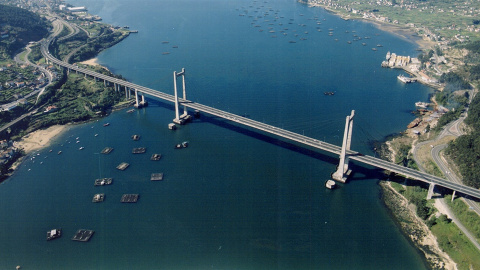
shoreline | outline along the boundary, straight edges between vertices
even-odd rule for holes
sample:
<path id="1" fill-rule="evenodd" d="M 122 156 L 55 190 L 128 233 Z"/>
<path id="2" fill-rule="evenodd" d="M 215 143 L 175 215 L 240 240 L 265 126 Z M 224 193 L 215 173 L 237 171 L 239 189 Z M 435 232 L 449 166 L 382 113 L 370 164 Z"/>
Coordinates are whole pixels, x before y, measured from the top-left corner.
<path id="1" fill-rule="evenodd" d="M 409 201 L 392 187 L 389 181 L 382 181 L 378 182 L 381 189 L 381 197 L 384 204 L 402 233 L 423 256 L 428 267 L 432 269 L 436 269 L 457 270 L 457 264 L 452 260 L 450 256 L 441 249 L 435 236 L 420 218 L 414 212 Z"/>
<path id="2" fill-rule="evenodd" d="M 16 147 L 23 150 L 26 155 L 38 150 L 43 149 L 50 145 L 54 139 L 55 139 L 65 132 L 68 128 L 68 124 L 64 125 L 55 125 L 47 128 L 34 131 L 30 133 L 23 137 L 20 141 L 16 143 Z"/>
<path id="3" fill-rule="evenodd" d="M 316 3 L 314 4 L 307 2 L 303 0 L 299 0 L 299 2 L 307 5 L 310 7 L 318 7 L 323 9 L 345 20 L 356 20 L 361 21 L 372 24 L 378 29 L 395 35 L 403 39 L 413 43 L 417 44 L 420 49 L 425 50 L 430 49 L 437 44 L 432 41 L 424 40 L 416 31 L 409 27 L 386 23 L 374 20 L 356 17 L 352 17 L 336 10 L 332 9 L 328 6 Z"/>
<path id="4" fill-rule="evenodd" d="M 381 199 L 402 233 L 407 238 L 423 257 L 427 266 L 433 269 L 445 269 L 450 270 L 457 269 L 457 265 L 448 254 L 443 251 L 439 245 L 436 237 L 421 219 L 417 215 L 414 208 L 408 200 L 394 189 L 388 181 L 380 181 L 379 183 L 381 194 Z M 361 18 L 353 18 L 335 10 L 330 9 L 327 5 L 313 4 L 299 0 L 299 2 L 306 4 L 310 7 L 319 7 L 345 20 L 357 20 L 373 24 L 377 29 L 390 33 L 415 44 L 423 51 L 433 48 L 436 44 L 435 42 L 423 39 L 416 31 L 409 27 L 380 22 L 369 19 Z M 391 147 L 391 141 L 386 138 L 384 143 L 391 158 L 394 160 L 395 153 Z M 438 207 L 439 203 L 435 201 L 435 208 L 440 214 L 445 214 L 445 209 Z M 439 90 L 438 87 L 426 84 L 434 89 Z M 409 133 L 407 128 L 405 134 Z M 409 135 L 401 135 L 402 137 Z"/>

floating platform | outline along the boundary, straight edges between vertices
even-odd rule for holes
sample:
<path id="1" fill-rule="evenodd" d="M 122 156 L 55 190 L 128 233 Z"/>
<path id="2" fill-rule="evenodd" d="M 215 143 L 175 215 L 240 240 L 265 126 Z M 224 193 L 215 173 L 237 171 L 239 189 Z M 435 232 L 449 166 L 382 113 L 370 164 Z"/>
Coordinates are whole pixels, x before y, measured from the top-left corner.
<path id="1" fill-rule="evenodd" d="M 94 185 L 95 186 L 99 186 L 108 185 L 112 184 L 113 180 L 112 178 L 99 178 L 101 179 L 96 179 Z"/>
<path id="2" fill-rule="evenodd" d="M 61 237 L 62 233 L 62 229 L 61 228 L 59 229 L 53 229 L 49 231 L 47 231 L 47 241 L 55 239 Z"/>
<path id="3" fill-rule="evenodd" d="M 165 174 L 161 173 L 152 173 L 151 176 L 151 181 L 159 181 L 163 180 L 163 175 Z"/>
<path id="4" fill-rule="evenodd" d="M 121 200 L 122 203 L 136 203 L 138 201 L 139 195 L 140 194 L 123 194 Z"/>
<path id="5" fill-rule="evenodd" d="M 79 229 L 76 233 L 72 239 L 74 241 L 86 242 L 89 241 L 92 236 L 93 236 L 94 232 L 93 230 Z"/>
<path id="6" fill-rule="evenodd" d="M 111 147 L 106 147 L 100 152 L 103 154 L 108 154 L 112 152 L 113 150 L 113 148 Z"/>
<path id="7" fill-rule="evenodd" d="M 116 167 L 116 168 L 123 171 L 124 170 L 129 166 L 129 164 L 125 162 L 123 162 Z"/>
<path id="8" fill-rule="evenodd" d="M 105 198 L 105 194 L 103 193 L 99 194 L 95 194 L 93 197 L 92 202 L 96 203 L 101 202 L 103 202 Z"/>
<path id="9" fill-rule="evenodd" d="M 132 153 L 135 154 L 141 154 L 146 152 L 146 147 L 140 147 L 138 148 L 133 148 Z"/>
<path id="10" fill-rule="evenodd" d="M 162 155 L 160 154 L 156 154 L 156 153 L 152 155 L 150 159 L 154 161 L 157 161 L 161 159 Z"/>
<path id="11" fill-rule="evenodd" d="M 140 135 L 135 135 L 137 134 L 133 135 L 132 134 L 132 138 L 134 141 L 138 141 L 140 139 Z"/>

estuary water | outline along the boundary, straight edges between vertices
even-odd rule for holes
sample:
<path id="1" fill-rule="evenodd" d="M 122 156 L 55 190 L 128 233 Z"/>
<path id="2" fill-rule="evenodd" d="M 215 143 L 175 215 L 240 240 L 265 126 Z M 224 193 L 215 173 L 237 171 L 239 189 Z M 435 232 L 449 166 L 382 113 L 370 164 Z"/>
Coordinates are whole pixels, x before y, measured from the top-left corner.
<path id="1" fill-rule="evenodd" d="M 130 113 L 122 110 L 98 121 L 72 127 L 47 148 L 32 154 L 12 177 L 0 185 L 0 210 L 2 230 L 0 234 L 0 269 L 11 269 L 21 264 L 24 269 L 425 269 L 421 256 L 400 232 L 379 198 L 378 171 L 362 164 L 351 164 L 355 172 L 349 182 L 335 190 L 328 190 L 323 186 L 339 162 L 335 156 L 285 142 L 207 115 L 175 131 L 166 129 L 174 117 L 173 105 L 149 98 L 150 107 Z M 416 44 L 379 30 L 369 23 L 343 20 L 319 8 L 310 8 L 293 0 L 260 1 L 240 0 L 76 0 L 68 2 L 76 6 L 86 6 L 90 13 L 101 16 L 104 22 L 140 31 L 99 55 L 99 63 L 135 83 L 173 94 L 173 72 L 185 67 L 188 99 L 332 143 L 341 145 L 346 116 L 355 109 L 352 149 L 374 156 L 371 142 L 402 131 L 414 117 L 410 114 L 416 101 L 426 101 L 432 90 L 420 84 L 403 84 L 395 77 L 403 71 L 380 68 L 387 51 L 417 57 Z M 83 243 L 70 240 L 78 229 L 93 229 L 95 233 L 89 242 Z M 120 197 L 128 192 L 140 194 L 137 204 L 121 204 Z M 46 232 L 53 228 L 63 228 L 63 237 L 45 242 Z M 113 185 L 94 187 L 94 179 L 112 176 Z M 164 181 L 150 182 L 150 174 L 164 172 Z M 105 193 L 105 202 L 91 203 L 95 193 Z M 190 146 L 185 149 L 173 149 L 174 144 L 189 140 Z M 146 154 L 131 154 L 133 147 L 147 147 Z M 115 148 L 111 154 L 105 156 L 99 152 L 106 146 Z M 131 165 L 123 172 L 115 168 L 122 161 Z M 151 161 L 149 156 L 154 153 L 163 154 L 160 161 Z M 142 135 L 138 142 L 131 139 L 133 134 Z M 324 95 L 326 91 L 336 93 L 330 96 Z"/>

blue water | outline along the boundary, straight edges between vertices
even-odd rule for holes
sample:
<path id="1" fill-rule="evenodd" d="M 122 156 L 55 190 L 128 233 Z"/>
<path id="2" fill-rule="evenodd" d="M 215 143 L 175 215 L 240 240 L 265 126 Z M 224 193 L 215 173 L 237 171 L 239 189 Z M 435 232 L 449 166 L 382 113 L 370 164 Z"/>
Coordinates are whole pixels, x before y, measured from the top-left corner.
<path id="1" fill-rule="evenodd" d="M 0 211 L 2 227 L 0 234 L 0 268 L 9 269 L 21 264 L 25 269 L 347 269 L 425 269 L 421 256 L 399 231 L 379 198 L 378 172 L 360 164 L 352 164 L 355 173 L 348 183 L 333 191 L 326 190 L 323 185 L 339 162 L 335 156 L 290 144 L 207 115 L 173 132 L 166 128 L 175 115 L 171 105 L 150 99 L 150 106 L 128 115 L 123 109 L 99 121 L 72 127 L 47 148 L 26 160 L 14 176 L 0 185 Z M 402 84 L 395 78 L 402 71 L 379 68 L 387 51 L 413 56 L 417 55 L 415 44 L 379 30 L 365 22 L 345 21 L 318 8 L 309 8 L 292 0 L 262 1 L 174 0 L 76 0 L 69 3 L 78 6 L 87 6 L 91 13 L 100 15 L 106 23 L 128 27 L 140 31 L 99 55 L 99 62 L 132 82 L 173 94 L 173 71 L 186 67 L 188 99 L 339 145 L 342 139 L 345 116 L 356 110 L 352 148 L 365 154 L 374 155 L 370 142 L 401 131 L 415 117 L 410 114 L 416 101 L 426 101 L 432 90 L 419 84 Z M 96 230 L 90 242 L 82 243 L 71 241 L 76 229 Z M 64 237 L 53 241 L 45 241 L 46 230 L 63 227 Z M 140 193 L 138 204 L 120 204 L 120 196 L 125 193 Z M 114 177 L 112 186 L 94 187 L 93 181 L 100 177 Z M 106 202 L 95 204 L 90 202 L 95 193 L 106 193 Z M 150 182 L 150 173 L 164 172 L 164 182 Z M 191 143 L 187 149 L 175 150 L 172 145 L 187 140 Z M 147 154 L 131 155 L 132 147 L 147 147 Z M 127 170 L 119 171 L 114 168 L 121 162 L 131 163 Z M 149 161 L 151 153 L 162 153 L 161 161 Z M 98 154 L 106 146 L 115 147 L 110 155 Z M 130 140 L 133 133 L 142 135 L 139 141 Z M 324 96 L 324 91 L 335 91 L 335 96 Z M 354 34 L 363 39 L 354 42 Z"/>

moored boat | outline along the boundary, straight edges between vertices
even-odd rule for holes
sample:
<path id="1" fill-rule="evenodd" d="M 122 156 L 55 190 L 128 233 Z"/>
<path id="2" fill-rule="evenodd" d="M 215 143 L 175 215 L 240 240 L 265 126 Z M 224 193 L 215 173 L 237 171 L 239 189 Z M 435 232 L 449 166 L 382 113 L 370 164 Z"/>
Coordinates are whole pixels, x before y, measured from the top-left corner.
<path id="1" fill-rule="evenodd" d="M 62 231 L 61 227 L 60 229 L 53 229 L 49 231 L 47 231 L 47 241 L 55 239 L 61 237 Z"/>
<path id="2" fill-rule="evenodd" d="M 187 141 L 185 141 L 181 143 L 175 145 L 175 149 L 187 148 L 189 144 Z"/>
<path id="3" fill-rule="evenodd" d="M 329 181 L 328 179 L 325 183 L 325 186 L 329 189 L 333 189 L 337 186 L 336 185 L 335 181 L 329 179 Z"/>

